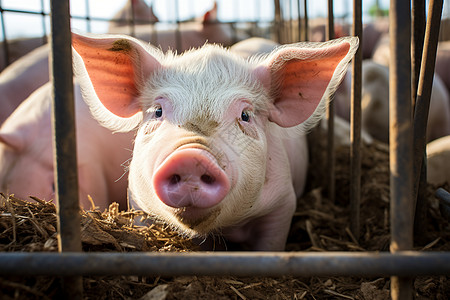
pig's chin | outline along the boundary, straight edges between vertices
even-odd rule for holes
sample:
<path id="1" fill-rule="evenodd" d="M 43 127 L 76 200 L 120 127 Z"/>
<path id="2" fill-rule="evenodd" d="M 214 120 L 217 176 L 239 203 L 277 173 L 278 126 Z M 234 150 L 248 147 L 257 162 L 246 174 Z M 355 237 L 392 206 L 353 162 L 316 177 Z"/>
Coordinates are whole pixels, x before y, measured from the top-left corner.
<path id="1" fill-rule="evenodd" d="M 217 217 L 220 213 L 220 208 L 207 208 L 187 207 L 182 208 L 178 208 L 172 209 L 172 213 L 179 223 L 193 236 L 198 235 L 203 235 L 207 234 L 214 229 L 213 227 Z"/>

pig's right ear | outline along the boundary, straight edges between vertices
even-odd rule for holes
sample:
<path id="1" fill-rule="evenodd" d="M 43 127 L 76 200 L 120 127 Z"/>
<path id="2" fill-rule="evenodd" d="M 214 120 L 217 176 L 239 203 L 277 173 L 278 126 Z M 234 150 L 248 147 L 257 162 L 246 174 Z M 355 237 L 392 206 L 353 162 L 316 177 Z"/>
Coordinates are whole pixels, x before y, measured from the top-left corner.
<path id="1" fill-rule="evenodd" d="M 72 45 L 74 50 L 74 70 L 83 92 L 83 98 L 88 105 L 94 117 L 104 126 L 114 131 L 125 132 L 136 128 L 142 119 L 142 110 L 138 100 L 140 87 L 145 83 L 147 78 L 156 70 L 162 66 L 147 50 L 141 42 L 133 38 L 125 36 L 99 35 L 84 36 L 72 33 Z"/>

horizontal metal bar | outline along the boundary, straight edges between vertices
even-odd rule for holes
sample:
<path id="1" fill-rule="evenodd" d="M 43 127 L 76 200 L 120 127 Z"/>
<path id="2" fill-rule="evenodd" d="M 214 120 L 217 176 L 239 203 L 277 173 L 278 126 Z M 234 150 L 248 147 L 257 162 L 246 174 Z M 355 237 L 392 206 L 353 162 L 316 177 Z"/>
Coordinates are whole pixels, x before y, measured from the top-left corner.
<path id="1" fill-rule="evenodd" d="M 149 276 L 210 275 L 223 276 L 227 275 L 242 276 L 282 276 L 286 275 L 299 276 L 392 276 L 450 275 L 450 252 L 430 252 L 400 251 L 394 254 L 386 252 L 337 252 L 315 253 L 283 252 L 219 252 L 209 253 L 203 252 L 181 253 L 73 253 L 0 253 L 0 275 L 47 275 L 51 276 L 98 275 L 136 275 Z"/>

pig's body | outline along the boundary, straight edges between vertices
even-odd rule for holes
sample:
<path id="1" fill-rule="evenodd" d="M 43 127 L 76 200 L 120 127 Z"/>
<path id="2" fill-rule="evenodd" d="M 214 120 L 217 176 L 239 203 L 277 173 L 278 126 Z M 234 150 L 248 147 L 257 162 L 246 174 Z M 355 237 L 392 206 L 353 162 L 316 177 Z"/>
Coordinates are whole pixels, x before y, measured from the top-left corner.
<path id="1" fill-rule="evenodd" d="M 129 199 L 134 205 L 170 225 L 182 234 L 193 237 L 221 234 L 229 241 L 241 243 L 255 250 L 283 250 L 297 198 L 303 192 L 307 167 L 307 147 L 304 132 L 319 121 L 326 106 L 325 96 L 333 92 L 347 68 L 347 64 L 357 49 L 357 39 L 349 38 L 323 44 L 299 44 L 278 49 L 266 57 L 246 60 L 218 46 L 206 45 L 199 50 L 186 52 L 181 56 L 165 55 L 157 49 L 149 47 L 132 38 L 124 36 L 99 36 L 85 37 L 74 34 L 75 64 L 86 101 L 96 119 L 113 130 L 127 131 L 139 126 L 135 141 L 133 156 L 129 170 Z"/>
<path id="2" fill-rule="evenodd" d="M 12 193 L 21 198 L 26 199 L 31 195 L 48 201 L 54 198 L 54 185 L 51 122 L 51 85 L 49 83 L 40 88 L 18 107 L 0 128 L 0 187 L 3 192 Z M 122 207 L 126 207 L 126 193 L 127 185 L 126 178 L 121 178 L 125 172 L 122 166 L 131 156 L 132 134 L 119 133 L 114 135 L 108 130 L 100 126 L 97 121 L 92 118 L 88 109 L 81 97 L 79 87 L 75 85 L 75 92 L 78 168 L 79 174 L 79 190 L 80 204 L 86 209 L 92 207 L 86 195 L 92 196 L 96 205 L 103 209 L 113 202 L 118 202 Z"/>
<path id="3" fill-rule="evenodd" d="M 49 48 L 47 44 L 36 49 L 24 56 L 20 59 L 7 67 L 0 75 L 0 125 L 4 122 L 9 115 L 18 107 L 20 103 L 26 99 L 32 92 L 45 83 L 49 81 L 49 71 L 48 60 Z"/>
<path id="4" fill-rule="evenodd" d="M 427 181 L 433 184 L 439 185 L 445 183 L 450 184 L 450 136 L 445 136 L 427 144 Z"/>
<path id="5" fill-rule="evenodd" d="M 26 38 L 8 39 L 8 46 L 9 64 L 10 64 L 19 59 L 33 50 L 45 44 L 45 39 L 42 37 L 35 37 L 31 38 Z M 3 71 L 8 65 L 5 60 L 6 54 L 4 50 L 4 42 L 0 42 L 0 71 Z"/>
<path id="6" fill-rule="evenodd" d="M 362 128 L 373 137 L 387 144 L 389 140 L 389 72 L 388 67 L 375 63 L 369 60 L 364 60 L 362 68 Z M 427 142 L 446 135 L 450 134 L 450 102 L 448 93 L 439 76 L 435 75 L 433 82 L 428 122 L 427 127 Z M 348 72 L 342 84 L 338 90 L 335 98 L 337 115 L 347 120 L 350 120 L 350 102 L 351 80 L 350 72 Z"/>

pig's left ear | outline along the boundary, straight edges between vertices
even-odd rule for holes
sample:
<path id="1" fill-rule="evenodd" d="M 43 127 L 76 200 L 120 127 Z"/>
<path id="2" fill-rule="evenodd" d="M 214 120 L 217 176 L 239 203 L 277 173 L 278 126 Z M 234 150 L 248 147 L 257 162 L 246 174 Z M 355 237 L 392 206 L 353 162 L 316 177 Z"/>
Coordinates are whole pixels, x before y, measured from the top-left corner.
<path id="1" fill-rule="evenodd" d="M 84 36 L 72 33 L 72 45 L 74 50 L 74 70 L 83 92 L 83 98 L 88 105 L 94 118 L 104 126 L 112 130 L 125 132 L 134 129 L 142 119 L 142 113 L 139 101 L 139 90 L 154 71 L 161 67 L 158 61 L 141 42 L 133 38 L 125 36 L 112 36 L 98 35 Z"/>
<path id="2" fill-rule="evenodd" d="M 307 130 L 315 125 L 320 119 L 324 113 L 328 97 L 334 93 L 345 74 L 349 62 L 357 50 L 359 41 L 357 37 L 347 37 L 322 43 L 301 43 L 288 45 L 277 49 L 263 62 L 262 66 L 255 69 L 255 75 L 269 88 L 274 99 L 273 105 L 269 109 L 269 120 L 283 127 L 290 127 L 302 124 L 304 129 Z"/>

